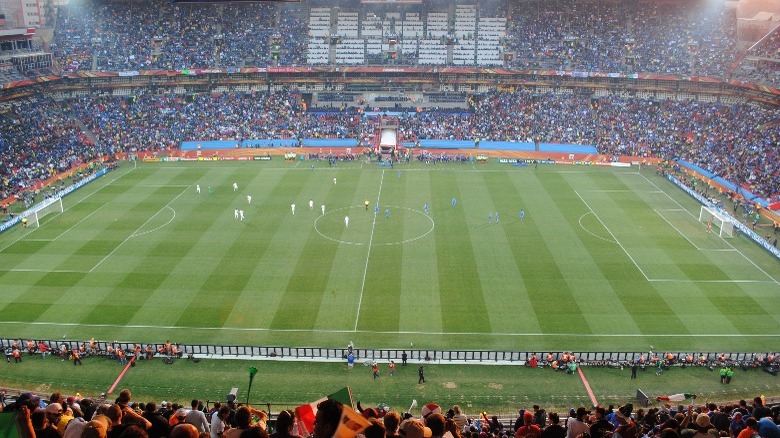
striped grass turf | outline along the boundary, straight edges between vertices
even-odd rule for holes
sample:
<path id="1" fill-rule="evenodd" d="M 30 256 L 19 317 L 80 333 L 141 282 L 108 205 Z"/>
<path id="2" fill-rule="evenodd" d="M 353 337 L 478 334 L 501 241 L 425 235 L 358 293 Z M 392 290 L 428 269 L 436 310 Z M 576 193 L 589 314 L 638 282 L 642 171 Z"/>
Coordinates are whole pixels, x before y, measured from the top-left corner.
<path id="1" fill-rule="evenodd" d="M 46 217 L 39 229 L 16 228 L 0 236 L 0 326 L 5 336 L 27 338 L 115 339 L 128 341 L 343 347 L 349 341 L 366 348 L 484 349 L 554 351 L 681 349 L 712 351 L 770 350 L 780 337 L 780 263 L 744 238 L 722 239 L 703 230 L 696 202 L 650 171 L 577 166 L 542 166 L 536 169 L 494 164 L 408 165 L 390 169 L 356 163 L 325 168 L 281 162 L 228 162 L 127 164 L 64 199 L 65 213 Z M 234 220 L 234 208 L 245 210 L 245 222 Z M 500 222 L 487 220 L 498 211 Z"/>

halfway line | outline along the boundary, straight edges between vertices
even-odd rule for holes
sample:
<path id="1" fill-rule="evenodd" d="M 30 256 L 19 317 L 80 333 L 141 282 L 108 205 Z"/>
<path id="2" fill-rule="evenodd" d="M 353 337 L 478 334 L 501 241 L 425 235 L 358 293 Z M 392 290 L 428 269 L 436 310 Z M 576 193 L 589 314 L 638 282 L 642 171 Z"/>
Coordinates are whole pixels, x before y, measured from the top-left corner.
<path id="1" fill-rule="evenodd" d="M 358 326 L 360 313 L 366 280 L 368 267 L 369 263 L 373 237 L 375 228 L 376 220 L 379 213 L 375 210 L 368 247 L 366 261 L 365 265 L 364 270 L 359 298 L 355 324 L 353 330 L 356 331 Z M 383 169 L 380 181 L 380 185 L 377 198 L 377 205 L 379 205 L 379 201 L 381 197 L 381 192 L 383 184 L 383 178 L 386 171 Z"/>

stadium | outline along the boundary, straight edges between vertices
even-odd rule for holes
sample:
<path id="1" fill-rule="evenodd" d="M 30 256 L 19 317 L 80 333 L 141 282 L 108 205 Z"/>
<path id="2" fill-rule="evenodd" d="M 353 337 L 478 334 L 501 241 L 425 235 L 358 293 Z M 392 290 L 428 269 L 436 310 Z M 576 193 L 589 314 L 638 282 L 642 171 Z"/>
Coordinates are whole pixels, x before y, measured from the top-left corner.
<path id="1" fill-rule="evenodd" d="M 462 434 L 503 436 L 482 412 L 495 413 L 508 431 L 534 405 L 574 417 L 568 408 L 678 401 L 679 394 L 697 394 L 693 410 L 750 414 L 779 395 L 778 364 L 780 269 L 777 240 L 780 218 L 780 101 L 778 4 L 758 1 L 614 0 L 380 1 L 75 1 L 0 2 L 0 206 L 0 342 L 8 361 L 0 382 L 13 397 L 30 391 L 48 401 L 53 392 L 112 402 L 121 388 L 131 388 L 135 401 L 206 399 L 206 411 L 227 394 L 277 414 L 348 387 L 364 407 L 378 405 L 419 416 L 431 401 L 445 409 L 458 403 L 476 430 L 460 427 Z M 661 434 L 662 409 L 627 413 L 648 436 Z M 671 416 L 693 412 L 673 406 Z M 717 377 L 733 372 L 733 385 Z"/>

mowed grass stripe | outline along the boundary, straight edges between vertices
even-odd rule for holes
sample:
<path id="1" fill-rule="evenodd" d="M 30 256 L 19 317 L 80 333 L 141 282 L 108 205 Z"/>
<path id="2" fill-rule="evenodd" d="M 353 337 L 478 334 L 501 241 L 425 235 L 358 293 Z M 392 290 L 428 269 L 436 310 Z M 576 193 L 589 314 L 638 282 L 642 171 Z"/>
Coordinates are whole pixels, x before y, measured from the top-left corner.
<path id="1" fill-rule="evenodd" d="M 400 288 L 396 296 L 387 296 L 387 307 L 389 312 L 398 309 L 398 330 L 403 331 L 422 331 L 442 328 L 442 314 L 440 306 L 442 290 L 439 280 L 439 262 L 437 255 L 436 227 L 440 226 L 446 215 L 452 214 L 449 203 L 450 197 L 445 197 L 434 202 L 435 197 L 432 186 L 433 172 L 402 172 L 402 176 L 407 204 L 411 208 L 422 210 L 426 202 L 430 208 L 428 214 L 433 223 L 425 226 L 434 226 L 434 231 L 424 237 L 401 245 Z M 409 228 L 404 228 L 404 237 L 410 238 L 423 231 Z M 405 346 L 407 342 L 401 342 Z"/>
<path id="2" fill-rule="evenodd" d="M 443 332 L 481 332 L 490 333 L 491 327 L 488 311 L 479 279 L 479 268 L 469 234 L 474 231 L 470 224 L 470 218 L 481 217 L 480 209 L 469 202 L 474 200 L 476 196 L 470 183 L 485 184 L 471 177 L 467 183 L 464 174 L 452 171 L 432 172 L 431 185 L 432 196 L 436 199 L 437 211 L 441 211 L 442 220 L 435 230 L 438 266 L 439 300 Z M 421 305 L 436 309 L 435 302 L 431 307 L 428 297 L 422 296 L 420 300 Z M 446 206 L 447 200 L 454 197 L 457 201 L 456 206 Z"/>
<path id="3" fill-rule="evenodd" d="M 536 230 L 530 230 L 525 236 L 527 252 L 524 263 L 519 267 L 535 314 L 543 333 L 588 333 L 592 332 L 574 296 L 575 291 L 571 290 L 559 265 L 565 264 L 568 252 L 566 249 L 567 241 L 560 237 L 561 230 L 568 226 L 566 220 L 557 210 L 556 201 L 561 191 L 567 192 L 568 187 L 559 174 L 547 172 L 537 172 L 538 182 L 531 180 L 528 187 L 524 189 L 527 194 L 526 221 L 536 226 Z"/>
<path id="4" fill-rule="evenodd" d="M 616 243 L 611 249 L 610 245 L 596 244 L 592 248 L 593 255 L 605 277 L 610 279 L 610 283 L 616 292 L 616 297 L 642 332 L 646 334 L 665 333 L 689 333 L 684 323 L 674 310 L 673 304 L 665 301 L 653 284 L 647 281 L 637 267 Z M 622 186 L 626 191 L 631 189 L 623 184 L 615 174 L 603 173 L 594 175 L 583 175 L 579 178 L 569 175 L 573 194 L 575 187 L 583 186 L 596 187 L 603 189 L 607 187 L 613 188 Z M 621 243 L 625 236 L 613 231 L 615 216 L 622 216 L 615 213 L 604 219 L 601 215 L 606 203 L 613 209 L 620 210 L 627 207 L 629 203 L 615 202 L 612 196 L 625 197 L 622 192 L 606 194 L 607 198 L 602 200 L 603 194 L 599 194 L 598 211 L 594 212 Z M 653 236 L 644 235 L 647 245 L 653 245 Z M 586 199 L 587 205 L 582 205 L 586 208 L 594 208 L 594 201 Z M 644 205 L 645 212 L 653 210 Z M 644 233 L 641 229 L 636 233 Z"/>
<path id="5" fill-rule="evenodd" d="M 388 331 L 398 331 L 401 309 L 399 296 L 402 286 L 403 245 L 398 245 L 371 246 L 368 262 L 357 329 Z M 373 228 L 372 245 L 381 242 L 401 241 L 406 234 L 406 226 L 414 224 L 412 220 L 406 221 L 407 211 L 401 207 L 411 206 L 407 198 L 406 186 L 408 178 L 398 178 L 398 171 L 389 169 L 379 172 L 381 183 L 375 184 L 378 192 L 381 185 L 381 193 L 379 193 L 380 211 L 376 218 L 376 224 Z M 386 210 L 390 211 L 389 215 L 384 214 Z"/>
<path id="6" fill-rule="evenodd" d="M 531 306 L 523 278 L 518 267 L 518 257 L 528 257 L 522 250 L 524 243 L 522 237 L 527 230 L 529 224 L 524 221 L 520 223 L 518 212 L 525 202 L 512 180 L 525 177 L 510 170 L 506 172 L 479 173 L 482 184 L 474 184 L 476 202 L 482 211 L 492 211 L 494 215 L 493 223 L 487 223 L 487 217 L 483 217 L 475 228 L 481 228 L 480 232 L 471 232 L 470 236 L 479 268 L 479 277 L 493 333 L 540 333 L 540 327 L 536 315 L 529 311 Z M 495 217 L 498 212 L 499 222 Z"/>
<path id="7" fill-rule="evenodd" d="M 276 197 L 289 205 L 291 200 L 296 202 L 296 215 L 289 214 L 280 221 L 281 225 L 276 231 L 282 241 L 290 241 L 285 261 L 294 267 L 283 290 L 283 295 L 268 327 L 276 329 L 311 329 L 315 327 L 335 256 L 332 245 L 313 233 L 313 223 L 308 210 L 307 202 L 316 185 L 324 184 L 323 177 L 330 177 L 330 173 L 318 172 L 305 173 L 289 171 L 275 191 Z M 358 173 L 341 172 L 337 178 L 342 180 L 341 187 L 336 186 L 331 190 L 338 190 L 342 196 L 352 196 Z M 306 190 L 306 183 L 313 178 L 312 188 Z"/>
<path id="8" fill-rule="evenodd" d="M 559 263 L 560 269 L 574 295 L 577 305 L 587 320 L 588 325 L 594 333 L 613 333 L 615 325 L 619 325 L 624 333 L 640 333 L 630 315 L 617 299 L 617 292 L 599 266 L 593 252 L 593 246 L 606 248 L 611 256 L 617 248 L 615 244 L 593 235 L 608 235 L 600 227 L 589 232 L 580 227 L 580 219 L 587 211 L 569 189 L 567 196 L 555 196 L 552 201 L 563 203 L 569 207 L 560 211 L 570 226 L 561 226 L 560 237 L 568 242 L 564 249 L 567 253 L 565 264 Z M 534 253 L 534 248 L 527 248 L 526 236 L 539 231 L 529 227 L 540 216 L 533 214 L 518 224 L 523 231 L 520 235 L 509 234 L 507 238 L 518 242 L 514 245 L 518 270 L 522 265 L 523 259 Z M 515 177 L 510 183 L 519 192 L 544 193 L 543 188 L 538 185 L 535 175 L 531 173 L 520 173 L 521 177 Z"/>

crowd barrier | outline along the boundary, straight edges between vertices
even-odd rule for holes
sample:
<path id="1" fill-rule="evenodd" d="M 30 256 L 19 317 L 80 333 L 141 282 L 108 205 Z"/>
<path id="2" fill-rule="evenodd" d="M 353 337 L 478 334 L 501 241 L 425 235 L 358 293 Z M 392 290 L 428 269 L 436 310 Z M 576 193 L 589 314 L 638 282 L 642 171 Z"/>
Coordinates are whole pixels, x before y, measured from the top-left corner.
<path id="1" fill-rule="evenodd" d="M 401 362 L 405 353 L 409 362 L 447 364 L 481 364 L 524 365 L 535 354 L 540 364 L 544 364 L 549 353 L 554 360 L 560 360 L 564 353 L 541 351 L 449 350 L 403 349 L 367 349 L 353 348 L 351 351 L 357 362 L 369 361 L 386 362 L 391 360 Z M 284 360 L 335 361 L 346 360 L 351 348 L 225 345 L 197 344 L 173 344 L 180 357 L 207 358 L 212 357 L 254 360 Z M 751 363 L 774 355 L 770 352 L 725 352 L 673 351 L 672 354 L 679 359 L 674 362 L 679 365 L 685 364 L 684 358 L 689 356 L 695 359 L 691 365 L 705 365 L 720 361 L 722 356 L 728 363 Z M 612 352 L 577 351 L 565 353 L 573 356 L 581 365 L 600 366 L 619 365 L 643 359 L 646 363 L 650 363 L 651 353 L 647 351 L 641 352 Z M 110 341 L 95 341 L 96 354 L 103 354 L 109 350 L 109 345 L 114 351 L 121 349 L 131 353 L 137 345 L 141 347 L 141 355 L 145 355 L 146 347 L 149 346 L 153 357 L 168 357 L 173 353 L 166 350 L 166 343 L 141 343 Z M 77 349 L 84 345 L 85 349 L 90 350 L 90 342 L 77 340 L 33 340 L 36 345 L 42 341 L 54 355 L 65 347 L 69 350 Z M 23 351 L 27 351 L 28 340 L 22 339 L 0 338 L 0 345 L 9 353 L 15 341 Z M 659 357 L 664 357 L 669 352 L 656 352 Z"/>

